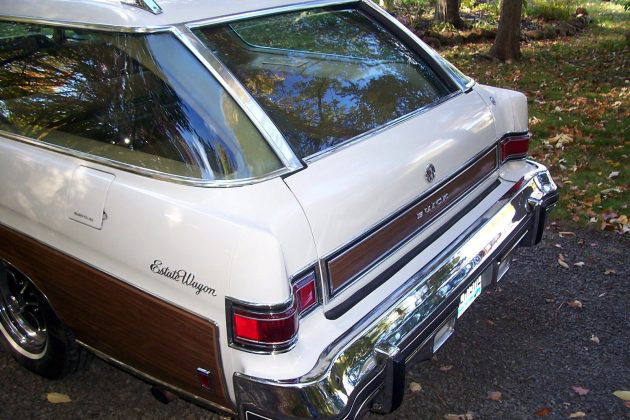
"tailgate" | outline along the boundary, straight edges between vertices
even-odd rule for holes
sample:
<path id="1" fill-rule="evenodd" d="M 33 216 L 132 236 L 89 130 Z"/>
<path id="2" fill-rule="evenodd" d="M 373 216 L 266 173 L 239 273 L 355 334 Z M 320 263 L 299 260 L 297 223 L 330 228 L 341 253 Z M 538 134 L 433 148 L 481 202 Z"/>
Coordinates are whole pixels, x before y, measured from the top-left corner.
<path id="1" fill-rule="evenodd" d="M 466 196 L 466 192 L 496 169 L 496 153 L 492 145 L 497 141 L 493 117 L 487 106 L 475 91 L 456 95 L 440 105 L 375 133 L 369 134 L 351 144 L 308 163 L 307 168 L 286 178 L 286 182 L 302 206 L 310 223 L 319 256 L 323 261 L 322 268 L 326 285 L 324 292 L 324 308 L 329 308 L 351 295 L 343 292 L 352 284 L 354 289 L 370 279 L 367 272 L 411 237 L 428 226 L 442 212 Z M 426 172 L 434 172 L 434 178 L 430 182 Z"/>

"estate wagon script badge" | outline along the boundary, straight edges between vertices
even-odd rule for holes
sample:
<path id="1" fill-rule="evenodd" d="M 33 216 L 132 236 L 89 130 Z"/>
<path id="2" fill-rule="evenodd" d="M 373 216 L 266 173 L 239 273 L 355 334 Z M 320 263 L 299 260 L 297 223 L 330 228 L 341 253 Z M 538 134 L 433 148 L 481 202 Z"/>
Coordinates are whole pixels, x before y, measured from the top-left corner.
<path id="1" fill-rule="evenodd" d="M 435 178 L 435 174 L 436 170 L 433 164 L 431 163 L 429 163 L 425 170 L 425 178 L 430 184 Z"/>

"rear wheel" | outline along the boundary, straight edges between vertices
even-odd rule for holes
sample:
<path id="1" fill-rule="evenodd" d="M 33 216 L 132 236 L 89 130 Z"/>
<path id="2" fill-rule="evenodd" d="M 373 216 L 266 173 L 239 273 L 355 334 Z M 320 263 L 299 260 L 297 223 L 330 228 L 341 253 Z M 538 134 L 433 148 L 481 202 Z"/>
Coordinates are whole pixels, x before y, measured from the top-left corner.
<path id="1" fill-rule="evenodd" d="M 0 338 L 18 362 L 28 369 L 42 376 L 52 379 L 60 378 L 75 371 L 84 364 L 86 355 L 84 351 L 78 346 L 71 332 L 56 316 L 46 299 L 26 276 L 10 264 L 0 260 Z"/>

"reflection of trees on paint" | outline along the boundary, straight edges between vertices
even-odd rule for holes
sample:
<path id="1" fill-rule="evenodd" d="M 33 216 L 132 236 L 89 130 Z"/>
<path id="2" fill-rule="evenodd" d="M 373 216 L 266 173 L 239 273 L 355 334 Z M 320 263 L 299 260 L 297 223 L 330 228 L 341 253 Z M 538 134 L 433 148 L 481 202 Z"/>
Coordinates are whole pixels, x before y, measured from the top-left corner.
<path id="1" fill-rule="evenodd" d="M 395 37 L 357 10 L 324 11 L 319 10 L 251 20 L 219 28 L 207 28 L 200 31 L 201 36 L 237 76 L 268 113 L 301 156 L 307 156 L 377 127 L 428 104 L 445 94 L 446 90 L 435 74 Z"/>

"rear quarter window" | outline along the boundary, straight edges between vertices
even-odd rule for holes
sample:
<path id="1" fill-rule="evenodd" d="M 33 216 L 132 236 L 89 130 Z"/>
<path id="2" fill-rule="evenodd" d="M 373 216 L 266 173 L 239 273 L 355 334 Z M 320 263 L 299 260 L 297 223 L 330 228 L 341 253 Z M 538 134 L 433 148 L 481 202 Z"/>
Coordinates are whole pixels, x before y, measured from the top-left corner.
<path id="1" fill-rule="evenodd" d="M 226 180 L 258 177 L 280 169 L 282 164 L 244 113 L 196 58 L 172 34 L 133 35 L 0 22 L 0 130 L 20 135 L 41 142 L 145 169 L 183 177 L 208 180 Z"/>
<path id="2" fill-rule="evenodd" d="M 304 158 L 325 150 L 440 100 L 451 92 L 427 63 L 385 27 L 357 8 L 323 8 L 244 20 L 219 26 L 210 26 L 196 30 L 197 36 L 223 61 L 267 112 L 293 147 L 297 155 Z"/>

